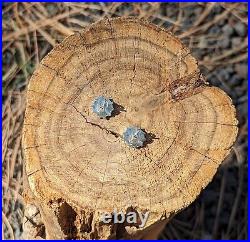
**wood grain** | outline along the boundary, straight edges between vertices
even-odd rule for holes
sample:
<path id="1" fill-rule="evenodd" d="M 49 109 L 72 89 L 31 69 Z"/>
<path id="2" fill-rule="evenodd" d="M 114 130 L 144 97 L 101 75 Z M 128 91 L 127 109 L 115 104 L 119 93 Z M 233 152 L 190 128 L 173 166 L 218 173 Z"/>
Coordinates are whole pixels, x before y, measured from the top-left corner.
<path id="1" fill-rule="evenodd" d="M 83 31 L 70 36 L 52 50 L 42 61 L 30 80 L 27 96 L 27 105 L 23 133 L 23 148 L 26 162 L 25 171 L 28 177 L 30 188 L 41 208 L 45 207 L 57 217 L 59 207 L 64 203 L 69 204 L 77 214 L 75 222 L 76 230 L 72 238 L 107 238 L 112 234 L 110 225 L 100 230 L 99 215 L 102 211 L 111 212 L 115 209 L 125 212 L 130 206 L 141 212 L 150 211 L 147 227 L 159 221 L 163 214 L 166 219 L 172 214 L 189 205 L 210 182 L 220 164 L 229 153 L 237 135 L 237 123 L 235 109 L 230 98 L 220 89 L 208 86 L 199 70 L 197 62 L 190 52 L 175 36 L 163 29 L 143 21 L 131 18 L 103 19 Z M 94 99 L 102 95 L 111 99 L 125 109 L 109 119 L 99 119 L 92 111 L 91 106 Z M 130 125 L 137 126 L 145 130 L 151 139 L 143 148 L 135 149 L 128 146 L 122 139 L 123 131 Z M 89 231 L 81 232 L 81 219 L 93 216 Z M 62 238 L 69 238 L 65 231 Z"/>

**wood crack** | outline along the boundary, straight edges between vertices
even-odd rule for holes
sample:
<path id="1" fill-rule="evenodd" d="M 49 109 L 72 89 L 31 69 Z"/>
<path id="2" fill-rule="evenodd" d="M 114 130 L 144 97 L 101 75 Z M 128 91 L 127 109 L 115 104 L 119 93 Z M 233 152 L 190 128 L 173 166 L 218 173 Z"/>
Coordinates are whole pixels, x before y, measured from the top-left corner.
<path id="1" fill-rule="evenodd" d="M 121 135 L 113 131 L 101 126 L 101 125 L 94 123 L 88 120 L 86 116 L 75 107 L 74 105 L 70 104 L 76 111 L 77 112 L 84 118 L 85 122 L 93 126 L 97 127 L 102 130 L 106 131 L 106 133 L 110 134 L 116 137 L 117 138 L 121 137 Z"/>

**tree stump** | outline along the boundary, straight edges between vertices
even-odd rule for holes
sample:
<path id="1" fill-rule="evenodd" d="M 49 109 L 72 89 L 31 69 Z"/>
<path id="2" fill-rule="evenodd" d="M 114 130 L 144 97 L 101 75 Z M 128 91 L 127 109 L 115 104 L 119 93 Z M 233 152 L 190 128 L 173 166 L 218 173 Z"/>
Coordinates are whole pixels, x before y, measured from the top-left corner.
<path id="1" fill-rule="evenodd" d="M 199 70 L 197 62 L 180 40 L 164 29 L 134 18 L 115 18 L 102 20 L 67 38 L 53 49 L 43 60 L 31 78 L 27 93 L 27 105 L 23 133 L 23 148 L 25 159 L 25 172 L 27 176 L 26 197 L 27 203 L 34 204 L 39 208 L 45 227 L 46 239 L 85 239 L 144 238 L 155 237 L 171 215 L 184 208 L 194 201 L 201 191 L 212 179 L 219 165 L 229 153 L 237 135 L 237 124 L 235 109 L 230 98 L 221 89 L 207 85 Z M 111 223 L 105 224 L 100 221 L 101 214 L 105 212 L 113 213 L 114 210 L 126 213 L 132 211 L 145 214 L 148 210 L 149 216 L 145 227 L 141 229 L 139 220 L 132 224 L 117 224 Z M 143 148 L 132 148 L 124 142 L 122 134 L 129 125 L 139 127 L 145 131 L 147 140 Z M 101 119 L 91 111 L 93 101 L 98 95 L 113 99 L 115 111 L 109 119 Z"/>

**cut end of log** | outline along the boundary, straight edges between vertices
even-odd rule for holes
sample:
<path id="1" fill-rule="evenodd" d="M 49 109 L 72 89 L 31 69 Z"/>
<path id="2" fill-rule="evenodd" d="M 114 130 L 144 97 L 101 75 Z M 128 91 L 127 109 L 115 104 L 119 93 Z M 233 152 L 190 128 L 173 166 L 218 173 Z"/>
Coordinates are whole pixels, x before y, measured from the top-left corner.
<path id="1" fill-rule="evenodd" d="M 44 215 L 47 238 L 99 239 L 125 237 L 135 231 L 140 230 L 138 223 L 131 226 L 108 224 L 101 224 L 100 217 L 103 212 L 121 211 L 127 214 L 130 207 L 139 213 L 150 213 L 144 229 L 153 225 L 163 217 L 166 218 L 190 204 L 210 182 L 220 164 L 229 153 L 237 135 L 237 121 L 234 107 L 230 98 L 221 89 L 207 85 L 199 70 L 197 62 L 180 40 L 167 31 L 149 23 L 132 18 L 103 19 L 83 31 L 70 36 L 57 46 L 44 58 L 32 77 L 28 88 L 26 109 L 23 133 L 23 148 L 26 162 L 25 169 L 30 189 Z M 92 104 L 97 96 L 111 97 L 114 104 L 112 116 L 106 119 L 101 119 L 92 111 Z M 138 149 L 128 146 L 122 137 L 124 132 L 130 126 L 138 127 L 146 133 L 146 144 Z"/>

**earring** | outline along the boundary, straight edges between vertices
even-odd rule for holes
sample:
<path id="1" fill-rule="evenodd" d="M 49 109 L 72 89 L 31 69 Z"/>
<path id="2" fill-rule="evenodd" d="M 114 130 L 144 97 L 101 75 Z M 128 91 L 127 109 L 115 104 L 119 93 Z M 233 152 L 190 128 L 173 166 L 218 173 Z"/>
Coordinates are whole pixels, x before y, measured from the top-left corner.
<path id="1" fill-rule="evenodd" d="M 135 127 L 128 127 L 124 133 L 123 134 L 123 138 L 126 143 L 130 146 L 135 148 L 139 148 L 143 146 L 143 144 L 146 140 L 145 132 L 139 128 Z"/>
<path id="2" fill-rule="evenodd" d="M 103 96 L 98 96 L 94 101 L 92 105 L 92 109 L 95 114 L 96 114 L 101 118 L 105 118 L 111 116 L 112 112 L 114 109 L 113 105 L 113 101 L 110 99 L 108 99 Z"/>

